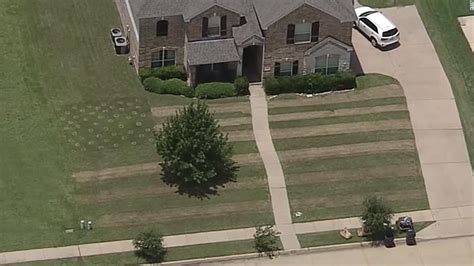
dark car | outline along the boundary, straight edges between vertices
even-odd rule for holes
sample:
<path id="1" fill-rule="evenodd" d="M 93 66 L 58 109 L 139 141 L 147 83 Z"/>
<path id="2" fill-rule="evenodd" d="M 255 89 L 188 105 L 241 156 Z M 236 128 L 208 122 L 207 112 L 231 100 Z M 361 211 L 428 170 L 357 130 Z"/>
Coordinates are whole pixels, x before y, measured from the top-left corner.
<path id="1" fill-rule="evenodd" d="M 385 247 L 390 248 L 395 247 L 395 243 L 394 240 L 395 236 L 394 235 L 394 231 L 392 229 L 388 229 L 385 231 L 385 235 L 384 242 Z"/>
<path id="2" fill-rule="evenodd" d="M 416 233 L 414 229 L 408 229 L 406 235 L 406 244 L 409 245 L 414 245 L 418 244 L 416 242 Z"/>

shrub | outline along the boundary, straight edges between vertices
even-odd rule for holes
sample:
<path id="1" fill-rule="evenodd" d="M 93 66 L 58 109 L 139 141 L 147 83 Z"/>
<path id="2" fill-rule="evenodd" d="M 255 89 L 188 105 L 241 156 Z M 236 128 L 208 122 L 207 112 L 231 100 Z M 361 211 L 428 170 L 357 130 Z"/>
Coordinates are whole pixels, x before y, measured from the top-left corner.
<path id="1" fill-rule="evenodd" d="M 177 66 L 170 66 L 162 67 L 158 69 L 142 69 L 139 71 L 139 75 L 142 82 L 151 77 L 153 77 L 158 78 L 162 80 L 175 79 L 179 79 L 185 81 L 187 80 L 187 75 L 184 66 L 180 65 L 175 65 Z"/>
<path id="2" fill-rule="evenodd" d="M 196 87 L 195 92 L 195 96 L 199 98 L 206 99 L 212 99 L 228 97 L 235 96 L 236 94 L 235 88 L 233 84 L 231 83 L 211 82 L 213 83 L 206 83 L 200 84 Z"/>
<path id="3" fill-rule="evenodd" d="M 381 238 L 381 236 L 386 228 L 390 226 L 393 215 L 392 209 L 386 205 L 384 201 L 380 198 L 375 196 L 370 197 L 366 198 L 363 204 L 364 208 L 361 218 L 362 219 L 364 228 L 369 232 L 374 240 Z"/>
<path id="4" fill-rule="evenodd" d="M 161 234 L 152 230 L 146 232 L 140 233 L 133 241 L 133 246 L 137 249 L 135 253 L 138 257 L 144 258 L 147 262 L 154 263 L 159 263 L 163 261 L 166 253 L 166 250 L 163 244 L 163 238 Z"/>
<path id="5" fill-rule="evenodd" d="M 255 248 L 259 253 L 264 253 L 270 257 L 271 259 L 275 254 L 275 252 L 279 250 L 279 237 L 278 237 L 280 233 L 274 230 L 272 226 L 266 226 L 262 227 L 257 227 L 256 229 L 256 233 L 254 234 Z"/>
<path id="6" fill-rule="evenodd" d="M 249 82 L 247 78 L 248 77 L 242 76 L 237 78 L 236 78 L 234 82 L 235 90 L 237 95 L 248 95 L 250 94 L 249 89 Z"/>
<path id="7" fill-rule="evenodd" d="M 187 81 L 187 75 L 184 66 L 180 65 L 175 65 L 177 66 L 170 66 L 159 68 L 156 72 L 157 77 L 163 80 L 174 79 L 179 79 L 183 81 Z"/>
<path id="8" fill-rule="evenodd" d="M 151 77 L 154 77 L 154 70 L 152 69 L 140 69 L 139 72 L 139 76 L 142 83 L 147 79 Z"/>
<path id="9" fill-rule="evenodd" d="M 145 89 L 146 90 L 150 92 L 159 93 L 161 93 L 161 89 L 163 81 L 155 77 L 148 77 L 142 82 Z"/>
<path id="10" fill-rule="evenodd" d="M 353 73 L 347 72 L 342 72 L 340 73 L 327 75 L 323 75 L 319 73 L 315 73 L 306 75 L 300 75 L 288 77 L 283 77 L 266 79 L 264 83 L 265 90 L 267 94 L 292 93 L 319 93 L 354 88 L 356 85 L 356 77 Z"/>
<path id="11" fill-rule="evenodd" d="M 264 80 L 264 87 L 267 94 L 271 95 L 280 94 L 280 88 L 281 88 L 279 80 L 274 78 L 269 78 Z"/>
<path id="12" fill-rule="evenodd" d="M 143 84 L 146 90 L 152 92 L 160 94 L 164 94 L 183 95 L 189 97 L 193 97 L 194 95 L 192 88 L 188 87 L 186 82 L 182 80 L 175 78 L 167 80 L 162 80 L 155 77 L 150 77 L 144 80 Z"/>

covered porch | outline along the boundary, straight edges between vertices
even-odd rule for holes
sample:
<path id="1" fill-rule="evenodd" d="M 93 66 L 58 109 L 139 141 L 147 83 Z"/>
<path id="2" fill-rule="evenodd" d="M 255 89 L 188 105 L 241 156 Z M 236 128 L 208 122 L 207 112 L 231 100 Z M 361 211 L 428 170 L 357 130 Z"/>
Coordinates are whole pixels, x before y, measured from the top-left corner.
<path id="1" fill-rule="evenodd" d="M 238 66 L 241 60 L 234 41 L 233 39 L 221 39 L 219 40 L 214 40 L 191 42 L 186 45 L 187 60 L 189 77 L 189 82 L 191 86 L 195 86 L 201 83 L 214 82 L 233 82 L 237 76 Z"/>

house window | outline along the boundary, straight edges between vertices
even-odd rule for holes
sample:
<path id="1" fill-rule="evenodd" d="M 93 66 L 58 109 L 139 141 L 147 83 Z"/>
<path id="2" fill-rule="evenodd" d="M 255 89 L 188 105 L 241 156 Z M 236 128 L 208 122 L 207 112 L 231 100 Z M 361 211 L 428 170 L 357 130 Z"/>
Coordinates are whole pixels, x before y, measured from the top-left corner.
<path id="1" fill-rule="evenodd" d="M 165 66 L 170 66 L 175 65 L 175 50 L 160 50 L 162 51 L 152 53 L 151 68 L 159 68 Z"/>
<path id="2" fill-rule="evenodd" d="M 316 57 L 315 62 L 315 67 L 314 72 L 325 74 L 332 74 L 336 73 L 339 69 L 339 62 L 340 56 L 336 54 L 327 54 L 327 55 Z"/>
<path id="3" fill-rule="evenodd" d="M 294 42 L 297 43 L 301 43 L 310 42 L 311 40 L 311 24 L 309 23 L 303 23 L 299 24 L 296 24 L 295 27 Z"/>
<path id="4" fill-rule="evenodd" d="M 213 16 L 208 18 L 208 26 L 207 33 L 208 31 L 208 36 L 218 36 L 220 35 L 221 27 L 220 29 L 221 23 L 221 17 L 219 16 Z"/>
<path id="5" fill-rule="evenodd" d="M 161 20 L 157 22 L 156 29 L 156 35 L 159 36 L 167 36 L 168 34 L 168 21 L 166 20 Z"/>
<path id="6" fill-rule="evenodd" d="M 287 62 L 276 62 L 274 68 L 274 73 L 275 77 L 284 76 L 290 76 L 297 75 L 298 73 L 298 62 L 297 60 L 292 62 L 291 61 Z"/>

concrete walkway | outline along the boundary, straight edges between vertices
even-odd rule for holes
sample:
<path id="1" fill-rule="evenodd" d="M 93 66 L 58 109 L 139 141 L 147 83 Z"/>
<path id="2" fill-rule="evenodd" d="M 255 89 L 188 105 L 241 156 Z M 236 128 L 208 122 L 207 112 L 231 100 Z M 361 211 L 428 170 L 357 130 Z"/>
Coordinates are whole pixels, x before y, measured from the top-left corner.
<path id="1" fill-rule="evenodd" d="M 273 212 L 276 226 L 278 231 L 281 232 L 281 240 L 285 250 L 299 249 L 300 245 L 297 239 L 294 229 L 292 225 L 291 212 L 288 199 L 285 180 L 281 164 L 273 144 L 270 132 L 268 118 L 268 111 L 266 97 L 265 93 L 261 85 L 251 85 L 249 89 L 251 93 L 250 99 L 252 114 L 252 122 L 255 139 L 259 151 L 265 166 L 270 192 Z"/>
<path id="2" fill-rule="evenodd" d="M 360 33 L 354 30 L 353 35 L 354 48 L 364 73 L 382 73 L 395 77 L 400 81 L 405 93 L 426 188 L 430 207 L 434 210 L 440 210 L 460 207 L 469 210 L 472 214 L 474 199 L 474 185 L 471 167 L 461 123 L 452 90 L 438 57 L 415 6 L 382 9 L 383 13 L 396 24 L 401 33 L 401 42 L 400 46 L 390 50 L 382 51 L 371 47 L 370 42 Z M 440 234 L 444 231 L 457 231 L 457 234 L 472 231 L 474 224 L 471 219 L 460 218 L 456 220 L 444 223 L 437 223 L 438 230 L 429 234 Z"/>
<path id="3" fill-rule="evenodd" d="M 0 253 L 0 264 L 4 264 L 68 258 L 109 254 L 134 251 L 132 240 L 124 240 L 122 241 L 116 241 L 51 248 L 37 249 Z M 395 214 L 394 219 L 401 216 L 407 215 L 412 217 L 415 222 L 432 221 L 437 222 L 417 233 L 417 238 L 441 238 L 456 237 L 468 235 L 474 235 L 474 228 L 470 227 L 470 231 L 459 231 L 457 221 L 472 222 L 474 218 L 474 209 L 465 207 L 458 207 L 434 210 L 426 210 Z M 237 229 L 205 232 L 191 234 L 164 236 L 164 243 L 166 247 L 190 246 L 190 245 L 203 244 L 252 239 L 255 232 L 254 228 Z M 319 232 L 340 230 L 345 227 L 350 228 L 361 228 L 361 223 L 359 217 L 348 218 L 291 224 L 291 232 L 298 234 L 315 233 Z M 451 230 L 445 230 L 444 224 L 452 223 Z"/>

